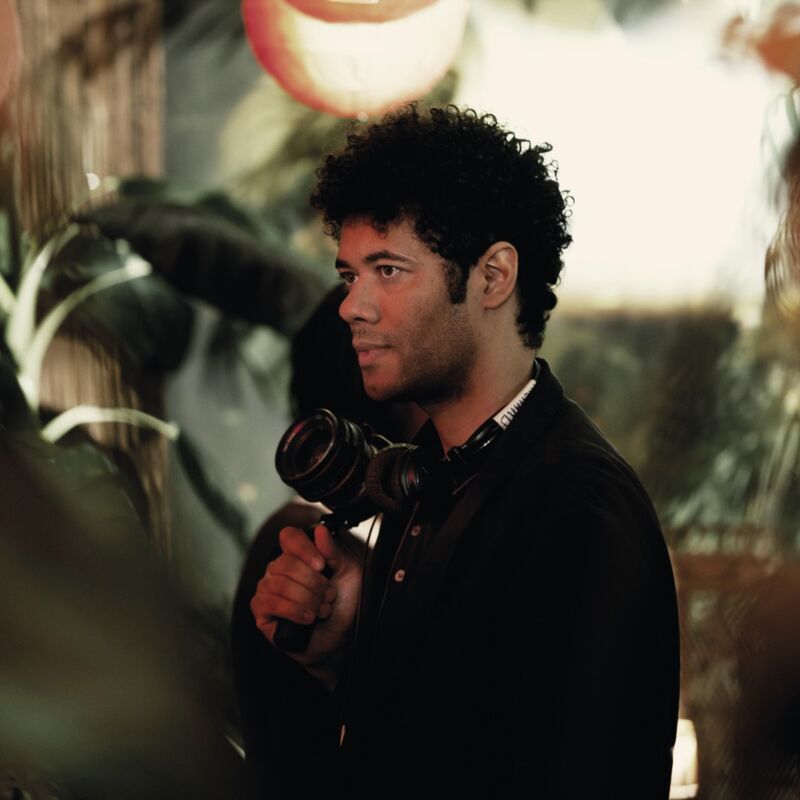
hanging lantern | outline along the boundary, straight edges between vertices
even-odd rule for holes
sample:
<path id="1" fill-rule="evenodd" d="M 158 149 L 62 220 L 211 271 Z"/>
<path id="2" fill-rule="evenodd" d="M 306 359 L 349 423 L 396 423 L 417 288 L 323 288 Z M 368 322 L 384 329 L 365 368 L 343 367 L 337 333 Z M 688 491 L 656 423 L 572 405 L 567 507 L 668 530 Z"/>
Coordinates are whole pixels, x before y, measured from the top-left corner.
<path id="1" fill-rule="evenodd" d="M 243 0 L 243 16 L 249 41 L 258 60 L 286 91 L 308 106 L 340 116 L 381 113 L 424 94 L 444 75 L 458 52 L 467 19 L 468 0 L 438 0 L 421 4 L 419 0 L 394 0 L 394 13 L 401 15 L 382 22 L 329 22 L 301 12 L 286 0 Z M 322 4 L 331 0 L 313 0 Z M 416 10 L 406 13 L 412 5 Z M 312 0 L 292 0 L 306 3 Z"/>
<path id="2" fill-rule="evenodd" d="M 9 90 L 18 78 L 21 61 L 21 38 L 19 26 L 14 4 L 14 0 L 0 0 L 0 105 L 4 101 Z"/>
<path id="3" fill-rule="evenodd" d="M 287 0 L 291 5 L 302 12 L 313 17 L 330 22 L 352 23 L 357 22 L 384 22 L 399 19 L 432 4 L 435 0 Z"/>

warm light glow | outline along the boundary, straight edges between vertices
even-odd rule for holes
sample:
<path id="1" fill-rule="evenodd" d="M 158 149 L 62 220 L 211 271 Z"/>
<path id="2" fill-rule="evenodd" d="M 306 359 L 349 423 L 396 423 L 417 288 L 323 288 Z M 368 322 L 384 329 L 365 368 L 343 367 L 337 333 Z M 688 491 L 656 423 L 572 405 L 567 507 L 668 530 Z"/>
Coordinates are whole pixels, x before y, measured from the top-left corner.
<path id="1" fill-rule="evenodd" d="M 693 721 L 686 719 L 679 719 L 678 723 L 676 743 L 673 752 L 673 766 L 670 791 L 670 800 L 685 800 L 696 797 L 698 790 L 698 775 L 697 742 Z"/>
<path id="2" fill-rule="evenodd" d="M 551 141 L 561 184 L 575 196 L 572 220 L 573 243 L 566 252 L 566 268 L 558 296 L 565 302 L 610 308 L 643 304 L 660 307 L 718 297 L 758 307 L 763 293 L 764 232 L 767 197 L 763 182 L 765 110 L 781 90 L 781 82 L 755 62 L 730 64 L 719 57 L 719 37 L 726 18 L 726 8 L 704 3 L 674 4 L 635 27 L 623 29 L 611 22 L 596 30 L 569 30 L 492 0 L 474 0 L 472 20 L 478 41 L 475 50 L 486 56 L 470 67 L 459 86 L 456 102 L 494 112 L 516 132 L 536 142 Z"/>
<path id="3" fill-rule="evenodd" d="M 20 29 L 14 6 L 13 0 L 0 0 L 0 105 L 4 101 L 9 90 L 16 81 L 18 77 L 22 58 Z"/>
<path id="4" fill-rule="evenodd" d="M 251 47 L 264 68 L 273 75 L 286 91 L 308 106 L 340 116 L 357 116 L 361 113 L 377 114 L 422 95 L 442 77 L 456 56 L 462 38 L 468 11 L 468 0 L 440 0 L 400 19 L 379 23 L 331 23 L 303 14 L 284 0 L 243 0 L 243 16 Z"/>

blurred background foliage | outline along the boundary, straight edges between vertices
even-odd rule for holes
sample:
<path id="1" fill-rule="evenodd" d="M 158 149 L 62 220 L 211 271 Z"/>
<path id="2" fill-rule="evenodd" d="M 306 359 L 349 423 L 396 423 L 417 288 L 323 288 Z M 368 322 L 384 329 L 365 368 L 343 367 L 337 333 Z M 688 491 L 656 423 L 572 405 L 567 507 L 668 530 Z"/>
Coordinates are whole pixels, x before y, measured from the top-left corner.
<path id="1" fill-rule="evenodd" d="M 713 549 L 714 544 L 691 537 L 691 529 L 707 526 L 761 526 L 772 550 L 790 555 L 798 548 L 797 439 L 797 392 L 800 364 L 795 343 L 780 324 L 768 317 L 756 329 L 743 329 L 728 309 L 711 306 L 701 309 L 678 310 L 668 313 L 608 313 L 564 316 L 545 345 L 566 388 L 635 466 L 650 491 L 673 547 Z M 764 538 L 748 542 L 739 540 L 736 547 L 765 547 Z"/>
<path id="2" fill-rule="evenodd" d="M 88 10 L 76 1 L 50 1 L 35 8 L 16 2 L 25 56 L 17 99 L 2 106 L 0 125 L 0 272 L 13 296 L 34 254 L 75 220 L 81 229 L 49 262 L 36 300 L 38 321 L 82 286 L 123 266 L 130 252 L 146 260 L 153 272 L 92 295 L 62 325 L 42 369 L 42 405 L 35 414 L 18 381 L 19 365 L 4 339 L 0 346 L 0 427 L 10 440 L 0 513 L 13 511 L 15 493 L 37 491 L 51 502 L 38 524 L 20 514 L 4 523 L 8 576 L 0 597 L 0 630 L 9 630 L 0 682 L 11 695 L 22 674 L 8 665 L 66 658 L 62 635 L 41 620 L 62 604 L 88 623 L 78 640 L 98 672 L 79 661 L 63 676 L 47 673 L 28 691 L 29 704 L 8 705 L 0 735 L 0 789 L 12 797 L 128 796 L 212 796 L 213 779 L 201 791 L 181 768 L 167 780 L 163 753 L 143 752 L 140 764 L 154 764 L 150 786 L 123 789 L 126 765 L 102 775 L 54 745 L 64 736 L 64 709 L 51 701 L 80 687 L 91 708 L 94 688 L 171 649 L 165 642 L 181 627 L 187 662 L 181 680 L 201 674 L 200 686 L 182 699 L 173 674 L 148 673 L 153 682 L 130 695 L 187 702 L 174 714 L 176 738 L 193 719 L 238 741 L 227 650 L 228 611 L 246 545 L 261 522 L 289 496 L 271 467 L 275 446 L 288 421 L 289 341 L 334 281 L 331 247 L 307 201 L 321 155 L 340 142 L 352 123 L 302 106 L 264 75 L 248 49 L 238 0 L 106 0 Z M 683 586 L 685 703 L 699 726 L 705 797 L 735 797 L 733 726 L 741 665 L 735 654 L 752 600 L 748 586 L 800 552 L 798 469 L 800 454 L 800 384 L 797 330 L 758 296 L 743 311 L 737 300 L 720 291 L 669 302 L 575 302 L 568 293 L 551 321 L 544 351 L 565 386 L 640 473 L 656 502 Z M 486 0 L 476 3 L 458 59 L 425 100 L 471 102 L 462 89 L 486 55 L 480 27 L 494 12 L 524 14 L 550 32 L 564 28 L 576 37 L 620 35 L 654 26 L 681 4 L 671 0 Z M 96 576 L 112 574 L 142 541 L 161 564 L 154 574 L 147 555 L 131 556 L 131 586 L 120 587 L 121 597 L 134 597 L 136 586 L 159 598 L 135 612 L 143 619 L 177 608 L 166 628 L 145 633 L 138 654 L 105 662 L 108 631 L 127 624 L 91 626 L 79 583 L 103 606 L 113 594 Z M 66 410 L 83 405 L 133 409 L 177 424 L 174 448 L 149 427 L 108 425 L 76 427 L 56 445 L 41 442 L 36 434 Z M 76 544 L 76 559 L 18 555 L 46 520 L 49 532 Z M 79 578 L 85 532 L 96 544 L 113 532 L 109 559 Z M 779 206 L 785 140 L 771 147 L 760 171 L 773 176 Z M 13 752 L 14 727 L 34 715 L 40 727 Z M 53 593 L 41 607 L 30 605 L 35 571 Z M 759 565 L 738 582 L 726 583 L 730 565 Z M 209 744 L 202 736 L 174 755 L 177 764 Z M 144 714 L 130 741 L 165 723 Z M 126 695 L 97 714 L 126 714 Z M 98 741 L 76 744 L 102 760 Z M 760 272 L 761 266 L 738 252 L 743 268 Z M 136 746 L 120 742 L 119 765 Z M 27 624 L 37 634 L 28 641 L 18 635 Z M 236 767 L 221 770 L 234 786 Z"/>

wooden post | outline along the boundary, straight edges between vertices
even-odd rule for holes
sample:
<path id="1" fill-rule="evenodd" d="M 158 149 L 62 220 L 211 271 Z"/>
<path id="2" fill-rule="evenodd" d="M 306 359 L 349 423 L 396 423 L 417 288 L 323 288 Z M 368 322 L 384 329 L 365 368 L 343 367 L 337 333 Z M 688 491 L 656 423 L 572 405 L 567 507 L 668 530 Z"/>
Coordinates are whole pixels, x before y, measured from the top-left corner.
<path id="1" fill-rule="evenodd" d="M 160 37 L 162 0 L 16 0 L 22 38 L 23 66 L 18 90 L 9 107 L 12 135 L 11 174 L 18 225 L 26 232 L 42 238 L 63 227 L 66 216 L 87 201 L 89 189 L 107 176 L 160 175 L 163 167 L 163 56 Z M 45 362 L 41 397 L 43 406 L 59 411 L 79 403 L 138 408 L 162 416 L 161 376 L 128 374 L 122 367 L 116 342 L 102 341 L 70 327 L 56 339 Z M 146 498 L 146 519 L 156 550 L 168 558 L 170 551 L 165 489 L 167 444 L 157 436 L 122 425 L 91 425 L 90 435 L 124 462 L 133 464 Z"/>

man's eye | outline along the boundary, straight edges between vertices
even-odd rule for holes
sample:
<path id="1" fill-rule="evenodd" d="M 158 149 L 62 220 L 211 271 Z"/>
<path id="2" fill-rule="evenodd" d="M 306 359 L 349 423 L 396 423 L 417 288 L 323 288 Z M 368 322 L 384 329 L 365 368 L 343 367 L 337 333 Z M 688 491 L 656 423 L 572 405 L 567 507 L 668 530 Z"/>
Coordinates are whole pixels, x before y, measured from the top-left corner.
<path id="1" fill-rule="evenodd" d="M 352 285 L 355 281 L 356 277 L 354 273 L 350 272 L 339 272 L 338 274 L 341 281 L 346 285 Z"/>
<path id="2" fill-rule="evenodd" d="M 397 267 L 390 265 L 380 265 L 378 269 L 384 277 L 391 277 L 399 272 L 399 270 Z"/>

